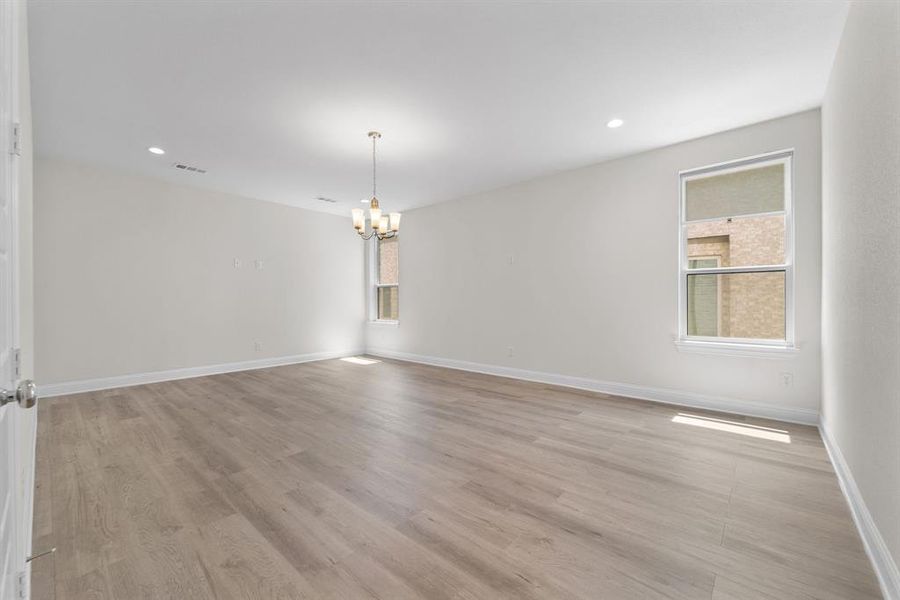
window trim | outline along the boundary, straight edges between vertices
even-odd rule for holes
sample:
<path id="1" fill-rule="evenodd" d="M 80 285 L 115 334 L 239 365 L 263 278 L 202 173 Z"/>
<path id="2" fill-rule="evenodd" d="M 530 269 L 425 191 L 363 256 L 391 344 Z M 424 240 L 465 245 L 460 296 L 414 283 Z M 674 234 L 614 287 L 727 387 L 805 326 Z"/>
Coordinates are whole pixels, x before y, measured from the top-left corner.
<path id="1" fill-rule="evenodd" d="M 379 251 L 379 241 L 377 237 L 373 237 L 368 247 L 367 300 L 367 308 L 368 316 L 367 321 L 371 324 L 394 326 L 399 325 L 399 320 L 381 319 L 378 318 L 377 293 L 378 288 L 387 287 L 397 287 L 399 297 L 400 278 L 399 267 L 399 247 L 398 250 L 398 263 L 397 284 L 381 284 L 378 279 Z"/>
<path id="2" fill-rule="evenodd" d="M 686 170 L 679 172 L 678 234 L 679 246 L 678 256 L 677 313 L 678 333 L 674 342 L 680 351 L 696 351 L 739 356 L 771 354 L 782 358 L 796 350 L 795 339 L 794 224 L 795 220 L 793 162 L 794 149 L 790 148 Z M 692 269 L 688 269 L 688 240 L 686 234 L 686 182 L 714 173 L 720 175 L 774 164 L 785 164 L 785 198 L 783 214 L 785 218 L 784 264 Z M 692 274 L 754 273 L 752 272 L 785 272 L 785 340 L 697 336 L 687 335 L 687 275 Z M 731 218 L 740 218 L 782 214 L 782 210 L 748 215 L 739 215 Z M 692 223 L 720 219 L 701 219 Z"/>

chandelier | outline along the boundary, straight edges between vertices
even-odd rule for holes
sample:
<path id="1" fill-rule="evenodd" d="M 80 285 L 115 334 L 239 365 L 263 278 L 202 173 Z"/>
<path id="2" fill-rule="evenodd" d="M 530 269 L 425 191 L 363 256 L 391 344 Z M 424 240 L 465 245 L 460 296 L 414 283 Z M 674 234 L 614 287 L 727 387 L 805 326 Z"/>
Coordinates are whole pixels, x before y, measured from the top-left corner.
<path id="1" fill-rule="evenodd" d="M 368 240 L 375 236 L 380 240 L 392 238 L 396 236 L 399 230 L 401 213 L 391 213 L 386 216 L 382 215 L 376 195 L 376 141 L 382 137 L 378 131 L 370 131 L 367 136 L 372 139 L 372 155 L 373 189 L 369 212 L 369 220 L 372 228 L 371 232 L 366 233 L 364 210 L 360 208 L 355 208 L 351 210 L 353 226 L 364 240 Z"/>

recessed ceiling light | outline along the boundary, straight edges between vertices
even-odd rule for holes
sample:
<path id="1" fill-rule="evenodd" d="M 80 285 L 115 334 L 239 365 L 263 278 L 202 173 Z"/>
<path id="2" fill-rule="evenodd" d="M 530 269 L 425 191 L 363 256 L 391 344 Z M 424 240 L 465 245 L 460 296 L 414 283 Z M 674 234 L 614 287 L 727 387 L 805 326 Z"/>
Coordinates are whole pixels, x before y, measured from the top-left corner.
<path id="1" fill-rule="evenodd" d="M 165 150 L 161 148 L 157 147 L 153 146 L 155 147 L 150 147 L 147 149 L 150 153 L 158 155 L 162 155 L 165 154 Z"/>
<path id="2" fill-rule="evenodd" d="M 611 120 L 607 123 L 607 127 L 610 128 L 617 128 L 623 125 L 624 123 L 625 122 L 621 119 L 617 118 Z"/>

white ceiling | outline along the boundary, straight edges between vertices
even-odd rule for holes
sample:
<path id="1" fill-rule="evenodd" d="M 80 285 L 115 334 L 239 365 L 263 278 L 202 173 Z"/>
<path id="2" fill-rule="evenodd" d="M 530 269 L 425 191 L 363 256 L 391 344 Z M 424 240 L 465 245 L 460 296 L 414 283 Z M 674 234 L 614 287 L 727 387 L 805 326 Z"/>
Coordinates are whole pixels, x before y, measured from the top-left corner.
<path id="1" fill-rule="evenodd" d="M 344 215 L 370 193 L 370 128 L 384 132 L 379 148 L 379 197 L 385 210 L 407 209 L 819 106 L 847 11 L 846 2 L 612 2 L 608 3 L 438 2 L 144 2 L 33 1 L 29 6 L 34 122 L 38 154 L 105 164 L 165 179 Z M 174 170 L 175 160 L 209 170 L 203 175 Z M 614 130 L 604 126 L 613 116 L 625 119 L 625 126 Z M 152 144 L 168 150 L 161 158 L 145 151 Z M 318 195 L 334 198 L 336 205 L 313 200 Z"/>

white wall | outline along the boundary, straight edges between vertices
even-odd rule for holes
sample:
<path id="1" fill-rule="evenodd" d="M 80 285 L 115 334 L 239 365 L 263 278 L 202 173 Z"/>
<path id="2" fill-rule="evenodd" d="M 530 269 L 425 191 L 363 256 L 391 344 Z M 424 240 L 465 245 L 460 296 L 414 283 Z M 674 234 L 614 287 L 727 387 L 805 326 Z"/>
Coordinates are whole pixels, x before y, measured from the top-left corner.
<path id="1" fill-rule="evenodd" d="M 46 384 L 311 353 L 352 351 L 361 347 L 364 312 L 362 247 L 345 218 L 173 184 L 98 167 L 38 158 L 35 168 L 35 247 L 36 377 Z M 263 270 L 254 269 L 257 258 L 263 261 Z M 235 257 L 243 262 L 236 270 Z"/>
<path id="2" fill-rule="evenodd" d="M 400 326 L 368 325 L 367 345 L 374 352 L 401 352 L 733 399 L 771 407 L 766 413 L 807 420 L 816 419 L 820 394 L 820 123 L 818 110 L 791 116 L 405 213 L 400 243 Z M 795 148 L 796 264 L 796 341 L 801 351 L 788 360 L 680 354 L 673 342 L 677 332 L 678 171 L 790 147 Z M 794 386 L 784 388 L 780 374 L 793 372 Z"/>
<path id="3" fill-rule="evenodd" d="M 892 2 L 857 2 L 852 5 L 832 72 L 822 110 L 823 150 L 823 423 L 827 434 L 839 449 L 879 533 L 893 557 L 893 565 L 882 565 L 882 575 L 893 566 L 893 594 L 900 599 L 900 577 L 895 568 L 900 559 L 900 4 Z"/>

